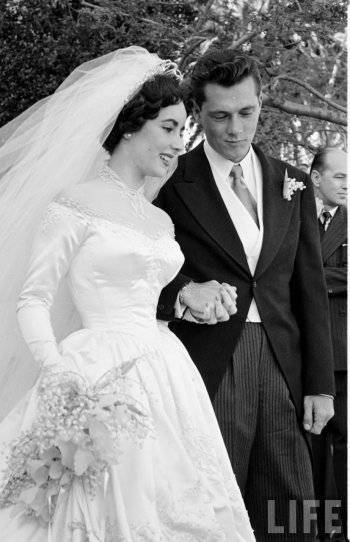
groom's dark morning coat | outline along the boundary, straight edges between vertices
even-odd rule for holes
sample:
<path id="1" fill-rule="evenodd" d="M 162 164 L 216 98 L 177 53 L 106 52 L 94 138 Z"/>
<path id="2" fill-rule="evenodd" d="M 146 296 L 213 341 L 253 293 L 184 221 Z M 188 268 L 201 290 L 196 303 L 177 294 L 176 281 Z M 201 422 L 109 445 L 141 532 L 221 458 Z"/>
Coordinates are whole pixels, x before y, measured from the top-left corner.
<path id="1" fill-rule="evenodd" d="M 281 161 L 265 156 L 258 148 L 253 147 L 262 165 L 263 183 L 263 245 L 254 276 L 250 272 L 242 244 L 216 186 L 202 143 L 180 159 L 178 167 L 172 177 L 162 189 L 155 203 L 170 215 L 175 225 L 176 238 L 185 256 L 185 262 L 180 275 L 162 291 L 158 307 L 158 318 L 173 319 L 174 305 L 179 288 L 187 281 L 184 275 L 199 283 L 214 279 L 237 286 L 237 312 L 229 321 L 210 326 L 176 320 L 170 327 L 184 343 L 197 366 L 213 399 L 227 367 L 230 362 L 253 296 L 256 302 L 262 322 L 279 365 L 288 386 L 298 414 L 302 415 L 302 396 L 321 393 L 334 395 L 331 342 L 328 319 L 327 297 L 322 266 L 320 245 L 314 241 L 319 237 L 313 190 L 308 176 L 303 172 Z M 308 185 L 306 189 L 296 191 L 290 201 L 283 198 L 283 185 L 286 167 L 289 177 Z"/>

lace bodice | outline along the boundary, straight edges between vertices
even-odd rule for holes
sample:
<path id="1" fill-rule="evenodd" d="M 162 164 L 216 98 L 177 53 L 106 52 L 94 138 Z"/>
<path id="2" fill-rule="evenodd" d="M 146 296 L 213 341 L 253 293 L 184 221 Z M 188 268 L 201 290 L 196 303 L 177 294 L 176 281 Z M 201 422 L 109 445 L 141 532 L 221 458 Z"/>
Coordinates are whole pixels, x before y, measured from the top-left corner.
<path id="1" fill-rule="evenodd" d="M 29 272 L 19 300 L 19 309 L 35 305 L 46 312 L 41 318 L 42 325 L 40 330 L 29 330 L 27 342 L 52 339 L 52 332 L 47 325 L 47 309 L 51 307 L 60 281 L 66 277 L 73 301 L 80 315 L 83 327 L 97 329 L 113 329 L 124 333 L 139 334 L 141 338 L 149 338 L 156 330 L 156 309 L 160 291 L 177 273 L 183 262 L 183 256 L 174 238 L 173 226 L 168 215 L 145 200 L 140 191 L 132 191 L 115 182 L 106 169 L 104 173 L 105 184 L 102 191 L 101 201 L 96 201 L 94 208 L 87 206 L 71 197 L 61 196 L 51 203 L 45 213 L 34 246 Z M 111 197 L 106 206 L 106 193 Z"/>

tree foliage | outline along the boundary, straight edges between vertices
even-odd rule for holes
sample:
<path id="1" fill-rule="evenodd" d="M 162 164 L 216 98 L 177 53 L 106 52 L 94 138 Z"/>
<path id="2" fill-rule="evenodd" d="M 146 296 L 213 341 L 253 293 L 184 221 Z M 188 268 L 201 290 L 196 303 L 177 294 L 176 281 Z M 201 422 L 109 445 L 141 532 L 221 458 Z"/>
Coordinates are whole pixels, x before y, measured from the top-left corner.
<path id="1" fill-rule="evenodd" d="M 258 62 L 263 76 L 263 110 L 256 140 L 266 151 L 301 164 L 310 158 L 310 152 L 321 145 L 345 145 L 346 109 L 346 51 L 345 46 L 346 0 L 219 0 L 111 0 L 0 0 L 0 46 L 2 53 L 0 60 L 1 77 L 0 86 L 0 125 L 8 121 L 39 99 L 51 93 L 78 64 L 115 49 L 135 44 L 177 61 L 186 75 L 201 53 L 214 44 L 228 46 L 252 54 Z"/>

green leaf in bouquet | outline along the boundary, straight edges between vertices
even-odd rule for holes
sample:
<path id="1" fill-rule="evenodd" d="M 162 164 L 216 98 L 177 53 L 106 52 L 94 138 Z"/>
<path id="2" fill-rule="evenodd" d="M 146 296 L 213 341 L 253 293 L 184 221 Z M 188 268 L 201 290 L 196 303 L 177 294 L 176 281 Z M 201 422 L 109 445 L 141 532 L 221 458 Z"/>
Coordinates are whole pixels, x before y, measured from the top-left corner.
<path id="1" fill-rule="evenodd" d="M 115 394 L 111 393 L 109 394 L 104 394 L 99 397 L 98 402 L 99 406 L 102 408 L 111 407 L 117 403 L 116 399 Z"/>
<path id="2" fill-rule="evenodd" d="M 90 420 L 91 419 L 96 419 L 96 418 L 103 422 L 108 422 L 108 421 L 110 417 L 110 412 L 108 407 L 100 407 L 100 404 L 98 403 L 91 412 Z"/>
<path id="3" fill-rule="evenodd" d="M 77 449 L 77 445 L 70 441 L 64 442 L 66 441 L 59 441 L 58 446 L 61 452 L 62 458 L 61 460 L 63 465 L 68 468 L 73 470 L 74 468 L 74 459 L 75 453 Z"/>
<path id="4" fill-rule="evenodd" d="M 92 439 L 95 446 L 102 456 L 105 457 L 113 452 L 114 446 L 113 440 L 108 430 L 104 424 L 95 418 L 91 417 L 89 420 L 89 427 L 91 439 Z"/>
<path id="5" fill-rule="evenodd" d="M 47 507 L 47 491 L 43 489 L 38 489 L 35 496 L 33 500 L 30 504 L 30 507 L 40 515 L 42 515 L 42 511 Z"/>
<path id="6" fill-rule="evenodd" d="M 63 474 L 60 480 L 60 486 L 70 485 L 72 479 L 72 475 L 70 471 L 68 470 L 66 470 Z"/>
<path id="7" fill-rule="evenodd" d="M 19 496 L 18 501 L 23 503 L 26 505 L 30 505 L 34 499 L 38 491 L 38 490 L 37 486 L 32 486 L 34 487 L 27 488 L 22 491 Z"/>
<path id="8" fill-rule="evenodd" d="M 34 472 L 33 471 L 32 477 L 35 482 L 37 486 L 40 486 L 48 481 L 49 475 L 49 468 L 45 465 L 43 465 L 39 468 Z"/>
<path id="9" fill-rule="evenodd" d="M 146 417 L 147 415 L 138 408 L 138 407 L 133 404 L 128 404 L 127 406 L 130 411 L 137 415 L 142 417 Z"/>
<path id="10" fill-rule="evenodd" d="M 78 449 L 75 454 L 74 461 L 74 471 L 76 475 L 80 476 L 85 473 L 88 468 L 93 461 L 94 461 L 94 457 L 93 455 L 90 451 L 79 448 Z"/>
<path id="11" fill-rule="evenodd" d="M 51 463 L 49 470 L 49 475 L 51 479 L 59 479 L 62 475 L 63 471 L 63 467 L 61 461 L 57 461 L 57 460 Z"/>
<path id="12" fill-rule="evenodd" d="M 50 517 L 49 508 L 47 504 L 40 510 L 40 515 L 44 523 L 44 524 L 48 524 L 50 520 Z"/>
<path id="13" fill-rule="evenodd" d="M 120 404 L 115 408 L 114 414 L 116 419 L 122 424 L 126 422 L 128 418 L 128 408 L 126 404 L 124 403 Z"/>
<path id="14" fill-rule="evenodd" d="M 33 479 L 35 474 L 41 467 L 46 466 L 44 460 L 42 459 L 29 459 L 26 464 L 26 467 L 27 471 Z"/>
<path id="15" fill-rule="evenodd" d="M 60 481 L 56 480 L 51 480 L 50 482 L 49 480 L 48 486 L 46 492 L 46 497 L 47 499 L 51 499 L 51 498 L 59 493 L 61 485 L 61 479 Z"/>
<path id="16" fill-rule="evenodd" d="M 61 453 L 59 449 L 55 446 L 52 446 L 43 453 L 42 458 L 44 462 L 48 465 L 50 465 L 53 460 L 62 458 L 61 457 Z"/>
<path id="17" fill-rule="evenodd" d="M 124 375 L 128 373 L 135 365 L 139 358 L 134 358 L 130 360 L 123 363 L 122 364 L 120 367 L 120 374 Z"/>
<path id="18" fill-rule="evenodd" d="M 10 515 L 10 518 L 13 518 L 20 514 L 21 514 L 26 511 L 26 504 L 23 502 L 19 502 L 11 506 L 9 517 Z"/>

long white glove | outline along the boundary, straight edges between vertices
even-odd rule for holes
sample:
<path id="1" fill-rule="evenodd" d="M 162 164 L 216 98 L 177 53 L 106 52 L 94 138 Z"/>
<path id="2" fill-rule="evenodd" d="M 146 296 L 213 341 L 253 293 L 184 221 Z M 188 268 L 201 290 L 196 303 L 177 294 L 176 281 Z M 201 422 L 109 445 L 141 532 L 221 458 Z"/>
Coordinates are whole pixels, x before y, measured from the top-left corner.
<path id="1" fill-rule="evenodd" d="M 29 268 L 23 288 L 19 298 L 17 310 L 18 321 L 23 337 L 39 367 L 46 366 L 61 366 L 63 361 L 59 351 L 50 318 L 50 310 L 61 279 L 68 273 L 71 262 L 85 238 L 86 224 L 69 209 L 59 204 L 52 203 L 47 210 L 33 246 Z"/>

